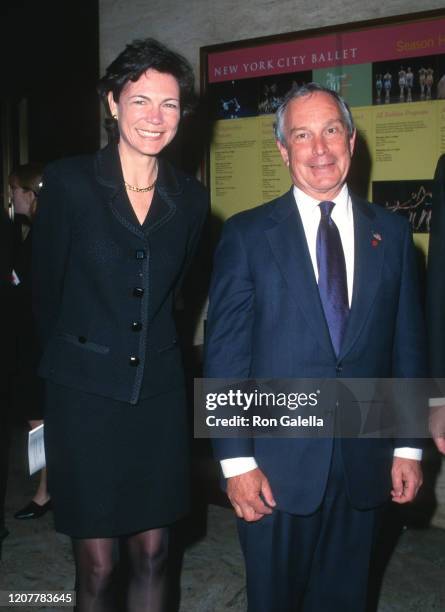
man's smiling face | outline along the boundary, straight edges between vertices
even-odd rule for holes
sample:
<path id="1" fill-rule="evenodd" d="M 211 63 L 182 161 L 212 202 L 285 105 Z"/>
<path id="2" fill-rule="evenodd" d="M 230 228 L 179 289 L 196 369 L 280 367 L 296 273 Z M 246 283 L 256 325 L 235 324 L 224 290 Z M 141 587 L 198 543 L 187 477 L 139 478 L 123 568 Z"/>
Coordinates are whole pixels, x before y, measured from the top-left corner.
<path id="1" fill-rule="evenodd" d="M 350 166 L 355 140 L 355 132 L 350 136 L 338 103 L 328 93 L 316 91 L 290 101 L 285 111 L 283 119 L 283 133 L 285 140 L 285 146 L 278 141 L 277 144 L 284 162 L 288 166 L 294 184 L 308 195 L 318 200 L 332 200 L 337 196 L 346 180 Z"/>

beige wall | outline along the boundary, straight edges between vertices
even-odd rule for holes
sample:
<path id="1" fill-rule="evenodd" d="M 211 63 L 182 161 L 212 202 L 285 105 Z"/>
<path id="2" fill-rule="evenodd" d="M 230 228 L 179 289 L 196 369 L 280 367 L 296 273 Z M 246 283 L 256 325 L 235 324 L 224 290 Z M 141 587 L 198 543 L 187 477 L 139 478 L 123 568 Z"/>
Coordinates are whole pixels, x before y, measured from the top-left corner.
<path id="1" fill-rule="evenodd" d="M 376 3 L 369 0 L 140 0 L 99 0 L 100 14 L 100 63 L 102 71 L 125 45 L 135 38 L 151 36 L 184 54 L 198 71 L 199 47 L 225 42 L 346 23 L 445 7 L 443 0 L 387 0 Z"/>

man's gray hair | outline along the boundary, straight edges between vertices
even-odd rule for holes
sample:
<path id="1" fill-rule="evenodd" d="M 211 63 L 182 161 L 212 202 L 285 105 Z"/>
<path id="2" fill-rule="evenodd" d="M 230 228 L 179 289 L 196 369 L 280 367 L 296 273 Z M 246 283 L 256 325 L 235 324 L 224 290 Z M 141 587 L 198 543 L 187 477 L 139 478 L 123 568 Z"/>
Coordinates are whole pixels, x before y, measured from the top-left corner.
<path id="1" fill-rule="evenodd" d="M 286 145 L 286 141 L 283 130 L 284 118 L 287 107 L 292 100 L 312 95 L 315 92 L 322 92 L 328 94 L 335 101 L 338 106 L 342 116 L 344 124 L 350 137 L 354 134 L 355 128 L 353 118 L 349 107 L 345 100 L 334 91 L 328 88 L 324 87 L 312 82 L 303 86 L 294 85 L 284 98 L 276 113 L 275 121 L 273 126 L 275 137 L 282 145 Z"/>

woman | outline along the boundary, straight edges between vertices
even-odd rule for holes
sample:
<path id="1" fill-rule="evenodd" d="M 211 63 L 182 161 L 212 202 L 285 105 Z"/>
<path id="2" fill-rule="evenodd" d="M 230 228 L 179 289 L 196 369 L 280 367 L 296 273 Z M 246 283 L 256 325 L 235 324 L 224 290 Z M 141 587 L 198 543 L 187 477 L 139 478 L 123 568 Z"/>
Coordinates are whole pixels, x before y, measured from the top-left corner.
<path id="1" fill-rule="evenodd" d="M 16 356 L 16 369 L 13 381 L 12 397 L 14 419 L 20 418 L 28 421 L 32 430 L 43 423 L 42 388 L 41 381 L 37 376 L 37 364 L 38 352 L 32 315 L 31 294 L 31 252 L 32 236 L 31 225 L 36 212 L 37 198 L 41 185 L 43 168 L 40 164 L 28 163 L 17 167 L 10 175 L 9 180 L 12 202 L 14 209 L 14 286 Z M 47 487 L 46 469 L 41 469 L 39 483 L 32 500 L 13 515 L 18 519 L 36 519 L 44 515 L 50 509 L 50 498 Z"/>
<path id="2" fill-rule="evenodd" d="M 9 410 L 11 369 L 14 358 L 14 345 L 11 326 L 11 320 L 13 315 L 12 298 L 12 289 L 11 280 L 13 267 L 12 254 L 12 229 L 10 221 L 4 209 L 0 205 L 0 335 L 1 339 L 0 348 L 0 357 L 2 364 L 0 371 L 0 561 L 2 557 L 2 547 L 3 541 L 9 533 L 5 524 L 5 501 L 8 472 L 10 415 Z"/>
<path id="3" fill-rule="evenodd" d="M 49 482 L 57 530 L 73 537 L 77 574 L 77 604 L 80 611 L 112 610 L 109 600 L 115 537 L 124 538 L 131 568 L 127 601 L 128 611 L 161 611 L 165 604 L 165 571 L 169 525 L 187 512 L 189 503 L 186 412 L 183 372 L 173 316 L 173 298 L 195 250 L 208 208 L 206 192 L 195 179 L 180 172 L 158 156 L 176 135 L 181 114 L 189 110 L 193 92 L 193 72 L 185 59 L 150 38 L 129 45 L 108 68 L 98 86 L 118 134 L 118 144 L 111 144 L 93 156 L 58 161 L 46 169 L 35 226 L 35 307 L 44 349 L 39 373 L 46 379 L 45 437 Z"/>

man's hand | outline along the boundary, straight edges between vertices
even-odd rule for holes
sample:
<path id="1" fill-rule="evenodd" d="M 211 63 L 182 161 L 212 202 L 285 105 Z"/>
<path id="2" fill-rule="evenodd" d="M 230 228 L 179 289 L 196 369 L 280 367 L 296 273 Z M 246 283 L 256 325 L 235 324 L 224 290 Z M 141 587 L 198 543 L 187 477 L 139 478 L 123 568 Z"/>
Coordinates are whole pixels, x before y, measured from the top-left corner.
<path id="1" fill-rule="evenodd" d="M 445 434 L 444 436 L 438 437 L 433 437 L 435 443 L 437 448 L 439 451 L 440 452 L 445 455 Z"/>
<path id="2" fill-rule="evenodd" d="M 227 483 L 227 494 L 233 506 L 238 517 L 243 518 L 249 522 L 260 520 L 264 515 L 272 513 L 272 509 L 276 504 L 268 480 L 262 471 L 258 467 L 240 475 L 228 478 Z"/>
<path id="3" fill-rule="evenodd" d="M 438 449 L 441 453 L 445 455 L 445 406 L 436 406 L 430 409 L 429 422 L 429 428 L 434 441 Z"/>
<path id="4" fill-rule="evenodd" d="M 393 488 L 391 492 L 392 500 L 397 503 L 402 504 L 412 501 L 415 497 L 423 482 L 421 465 L 420 461 L 399 457 L 394 457 L 391 474 Z"/>

